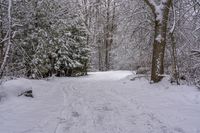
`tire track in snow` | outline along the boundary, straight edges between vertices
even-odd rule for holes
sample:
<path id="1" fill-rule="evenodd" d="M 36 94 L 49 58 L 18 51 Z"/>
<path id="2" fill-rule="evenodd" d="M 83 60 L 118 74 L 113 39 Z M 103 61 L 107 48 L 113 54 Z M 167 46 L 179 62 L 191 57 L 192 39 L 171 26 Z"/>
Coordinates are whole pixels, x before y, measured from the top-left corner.
<path id="1" fill-rule="evenodd" d="M 65 105 L 64 109 L 61 111 L 63 112 L 60 118 L 59 127 L 55 133 L 61 133 L 66 131 L 69 132 L 77 131 L 78 130 L 74 128 L 80 128 L 78 131 L 87 132 L 87 129 L 81 127 L 86 126 L 92 125 L 94 130 L 100 130 L 103 132 L 130 132 L 122 127 L 124 126 L 116 125 L 115 126 L 115 122 L 121 119 L 126 123 L 132 124 L 132 126 L 142 125 L 144 125 L 146 130 L 152 133 L 156 131 L 153 129 L 160 129 L 159 132 L 168 133 L 168 128 L 158 119 L 153 114 L 144 112 L 143 109 L 138 110 L 138 106 L 142 108 L 139 104 L 135 103 L 133 108 L 133 103 L 132 103 L 125 99 L 111 92 L 103 90 L 94 90 L 95 95 L 83 93 L 81 94 L 79 90 L 70 85 L 68 89 L 69 95 L 64 88 L 63 92 L 69 97 L 65 97 L 65 101 L 67 100 L 69 104 Z M 128 111 L 129 114 L 132 114 L 132 117 L 124 113 Z M 84 108 L 86 108 L 88 112 L 84 112 Z M 105 124 L 110 123 L 109 127 Z M 93 99 L 93 103 L 89 100 Z M 131 113 L 135 112 L 136 114 Z M 59 132 L 57 132 L 58 130 L 59 128 Z M 78 110 L 81 109 L 83 110 Z"/>
<path id="2" fill-rule="evenodd" d="M 148 133 L 156 133 L 158 128 L 159 129 L 161 130 L 157 133 L 186 133 L 182 128 L 176 127 L 170 127 L 156 116 L 153 112 L 148 112 L 144 110 L 147 110 L 147 106 L 146 108 L 142 103 L 140 103 L 136 100 L 131 99 L 131 101 L 120 95 L 111 89 L 105 93 L 109 93 L 110 95 L 110 97 L 116 97 L 116 99 L 118 99 L 126 105 L 132 110 L 134 111 L 136 110 L 142 113 L 135 115 L 137 116 L 133 118 L 137 118 L 139 120 L 145 120 L 144 126 L 146 126 L 148 130 Z M 134 123 L 136 124 L 137 123 L 137 119 Z"/>
<path id="3" fill-rule="evenodd" d="M 65 106 L 61 109 L 59 117 L 57 118 L 58 120 L 58 122 L 54 131 L 54 133 L 58 133 L 57 132 L 59 129 L 60 124 L 62 124 L 64 119 L 63 118 L 63 114 L 65 110 L 66 106 L 66 102 L 67 92 L 66 93 L 65 88 L 60 89 L 62 90 L 63 94 L 63 106 Z"/>
<path id="4" fill-rule="evenodd" d="M 79 117 L 79 113 L 75 111 L 73 111 L 74 109 L 74 103 L 75 105 L 77 100 L 76 98 L 78 97 L 75 97 L 79 94 L 78 90 L 77 90 L 70 84 L 69 83 L 67 88 L 64 87 L 61 89 L 63 93 L 63 106 L 64 106 L 60 112 L 60 114 L 58 118 L 57 117 L 58 121 L 58 122 L 55 129 L 54 133 L 62 133 L 66 131 L 64 130 L 69 130 L 71 126 L 75 125 L 74 124 L 72 120 L 72 117 Z"/>
<path id="5" fill-rule="evenodd" d="M 66 95 L 65 102 L 65 108 L 61 111 L 63 112 L 60 118 L 60 122 L 58 127 L 55 133 L 61 133 L 65 132 L 70 133 L 78 132 L 93 133 L 93 132 L 98 133 L 130 133 L 142 130 L 142 132 L 153 133 L 185 133 L 183 129 L 177 127 L 177 128 L 170 127 L 156 116 L 154 113 L 145 111 L 147 108 L 138 101 L 131 101 L 117 93 L 105 88 L 114 87 L 115 82 L 116 83 L 120 81 L 106 81 L 112 86 L 107 86 L 106 84 L 102 86 L 95 86 L 102 81 L 97 81 L 93 82 L 87 81 L 87 85 L 89 82 L 89 85 L 84 86 L 84 82 L 82 82 L 73 86 L 71 85 L 67 85 L 70 87 L 62 89 L 64 90 Z M 126 126 L 127 124 L 129 128 L 127 130 Z M 79 83 L 79 80 L 75 81 Z M 143 127 L 143 129 L 140 128 Z"/>

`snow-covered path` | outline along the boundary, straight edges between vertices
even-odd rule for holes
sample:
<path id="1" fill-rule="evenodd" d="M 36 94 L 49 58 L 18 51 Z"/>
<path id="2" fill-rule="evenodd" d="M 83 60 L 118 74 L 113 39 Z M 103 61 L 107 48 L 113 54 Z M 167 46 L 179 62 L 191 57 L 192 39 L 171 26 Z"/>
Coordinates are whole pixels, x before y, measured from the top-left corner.
<path id="1" fill-rule="evenodd" d="M 21 79 L 9 81 L 4 84 L 1 90 L 8 96 L 0 102 L 0 133 L 200 133 L 200 91 L 192 87 L 186 86 L 172 86 L 166 81 L 160 82 L 162 83 L 150 85 L 146 79 L 139 79 L 134 81 L 130 81 L 128 76 L 133 74 L 128 71 L 112 71 L 110 72 L 102 72 L 90 73 L 89 76 L 74 78 L 56 78 L 48 81 L 40 80 L 41 81 L 33 80 Z M 13 96 L 21 89 L 29 88 L 32 87 L 35 98 L 17 97 Z"/>

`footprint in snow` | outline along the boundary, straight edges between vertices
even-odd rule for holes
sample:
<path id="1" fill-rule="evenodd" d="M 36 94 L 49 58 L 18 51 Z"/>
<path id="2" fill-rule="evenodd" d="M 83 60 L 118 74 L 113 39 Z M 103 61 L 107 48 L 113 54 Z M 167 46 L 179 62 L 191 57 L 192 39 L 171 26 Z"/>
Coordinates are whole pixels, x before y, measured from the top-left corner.
<path id="1" fill-rule="evenodd" d="M 72 116 L 75 117 L 79 117 L 81 115 L 77 112 L 72 112 Z"/>

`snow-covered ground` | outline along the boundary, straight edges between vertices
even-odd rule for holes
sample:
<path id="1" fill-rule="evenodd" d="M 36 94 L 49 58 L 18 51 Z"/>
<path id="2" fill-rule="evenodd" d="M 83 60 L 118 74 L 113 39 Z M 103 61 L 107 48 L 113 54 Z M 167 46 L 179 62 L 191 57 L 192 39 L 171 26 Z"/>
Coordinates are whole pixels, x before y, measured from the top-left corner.
<path id="1" fill-rule="evenodd" d="M 9 81 L 3 84 L 0 89 L 1 100 L 0 105 L 0 133 L 200 133 L 200 91 L 193 87 L 187 86 L 178 86 L 172 85 L 165 80 L 158 84 L 150 84 L 146 79 L 137 79 L 134 81 L 129 81 L 132 73 L 127 71 L 113 71 L 109 72 L 102 72 L 90 73 L 89 76 L 74 78 L 53 78 L 47 81 L 45 80 L 34 80 L 22 79 L 24 78 Z M 34 98 L 23 97 L 17 97 L 18 94 L 23 91 L 32 87 Z"/>

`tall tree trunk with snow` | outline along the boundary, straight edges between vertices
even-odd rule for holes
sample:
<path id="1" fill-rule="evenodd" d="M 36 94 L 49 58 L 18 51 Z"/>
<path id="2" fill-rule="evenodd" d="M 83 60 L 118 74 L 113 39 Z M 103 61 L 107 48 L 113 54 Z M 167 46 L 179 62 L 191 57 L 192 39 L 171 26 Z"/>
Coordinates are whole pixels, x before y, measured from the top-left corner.
<path id="1" fill-rule="evenodd" d="M 174 33 L 176 24 L 175 11 L 173 4 L 172 3 L 172 7 L 174 19 L 173 25 L 170 31 L 169 35 L 171 39 L 172 55 L 171 54 L 172 58 L 172 73 L 171 82 L 176 82 L 178 86 L 180 84 L 179 81 L 179 71 L 177 63 L 177 58 L 176 43 Z"/>
<path id="2" fill-rule="evenodd" d="M 0 40 L 1 38 L 0 47 L 0 64 L 2 64 L 3 60 L 4 44 L 4 38 L 3 25 L 3 9 L 1 3 L 0 6 L 0 14 L 1 12 L 0 17 Z"/>
<path id="3" fill-rule="evenodd" d="M 1 64 L 0 71 L 0 78 L 2 78 L 4 69 L 6 65 L 8 57 L 9 57 L 9 53 L 11 45 L 11 23 L 12 19 L 11 16 L 11 12 L 12 0 L 8 0 L 8 24 L 7 22 L 8 27 L 7 34 L 5 38 L 7 41 L 7 45 L 5 53 L 3 60 Z"/>
<path id="4" fill-rule="evenodd" d="M 154 82 L 158 82 L 164 77 L 162 76 L 164 73 L 164 56 L 166 43 L 167 27 L 169 14 L 170 6 L 172 2 L 172 0 L 159 0 L 159 4 L 156 3 L 155 0 L 144 0 L 151 9 L 155 19 L 154 22 L 155 27 L 154 28 L 154 33 L 155 31 L 154 37 L 153 50 L 152 65 L 151 76 L 151 80 Z"/>
<path id="5" fill-rule="evenodd" d="M 100 34 L 101 28 L 100 29 L 101 23 L 101 15 L 100 17 L 101 13 L 101 2 L 100 0 L 96 0 L 96 4 L 95 7 L 96 11 L 95 16 L 95 27 L 94 25 L 95 29 L 95 42 L 97 46 L 98 56 L 98 69 L 99 71 L 103 71 L 102 55 L 102 45 L 101 32 Z"/>
<path id="6" fill-rule="evenodd" d="M 110 59 L 111 54 L 110 56 L 111 49 L 113 42 L 114 27 L 115 15 L 115 2 L 114 0 L 112 4 L 111 2 L 112 2 L 111 0 L 107 0 L 107 4 L 106 7 L 107 5 L 106 13 L 106 17 L 105 32 L 104 30 L 105 34 L 105 41 L 104 39 L 105 45 L 105 69 L 106 71 L 110 69 L 111 65 L 111 57 Z"/>

